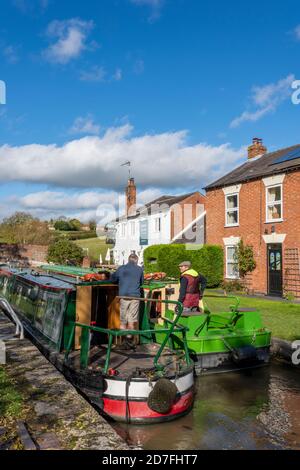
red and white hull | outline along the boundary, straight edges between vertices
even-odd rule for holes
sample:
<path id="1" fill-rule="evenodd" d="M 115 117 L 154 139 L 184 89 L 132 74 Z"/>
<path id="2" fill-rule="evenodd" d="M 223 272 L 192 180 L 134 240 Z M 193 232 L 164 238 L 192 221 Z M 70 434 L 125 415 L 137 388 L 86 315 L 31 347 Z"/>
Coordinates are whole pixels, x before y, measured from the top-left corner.
<path id="1" fill-rule="evenodd" d="M 148 397 L 157 381 L 153 381 L 152 386 L 146 378 L 132 378 L 126 395 L 126 381 L 118 379 L 117 377 L 105 379 L 106 384 L 106 388 L 102 398 L 104 406 L 103 411 L 108 415 L 117 421 L 136 423 L 145 423 L 169 421 L 177 418 L 189 412 L 193 404 L 194 394 L 194 373 L 190 369 L 189 372 L 176 378 L 170 379 L 177 386 L 178 392 L 176 399 L 170 410 L 167 414 L 161 414 L 154 411 L 148 406 Z"/>

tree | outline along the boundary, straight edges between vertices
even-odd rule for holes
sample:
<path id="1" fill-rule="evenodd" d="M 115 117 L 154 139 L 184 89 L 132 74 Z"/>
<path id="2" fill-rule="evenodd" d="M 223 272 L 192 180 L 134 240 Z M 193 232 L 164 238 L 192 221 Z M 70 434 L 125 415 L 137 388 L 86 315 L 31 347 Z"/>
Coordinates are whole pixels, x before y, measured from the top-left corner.
<path id="1" fill-rule="evenodd" d="M 80 221 L 76 219 L 71 219 L 69 222 L 69 224 L 71 228 L 71 230 L 76 231 L 80 231 L 81 229 L 81 225 L 82 225 Z"/>
<path id="2" fill-rule="evenodd" d="M 23 212 L 17 212 L 10 217 L 5 219 L 4 220 L 0 227 L 1 236 L 7 243 L 24 244 L 38 244 L 47 245 L 51 240 L 51 234 L 48 228 L 47 222 L 41 222 L 38 218 L 34 218 L 31 214 Z"/>
<path id="3" fill-rule="evenodd" d="M 95 232 L 97 229 L 97 222 L 94 220 L 90 220 L 89 223 L 90 231 L 91 231 Z"/>
<path id="4" fill-rule="evenodd" d="M 84 255 L 83 250 L 78 246 L 74 243 L 66 239 L 61 239 L 49 245 L 47 260 L 49 262 L 65 265 L 65 264 L 70 265 L 74 265 L 78 266 L 81 265 Z"/>
<path id="5" fill-rule="evenodd" d="M 54 225 L 55 230 L 60 231 L 70 231 L 72 230 L 70 225 L 68 221 L 62 220 L 57 220 Z"/>
<path id="6" fill-rule="evenodd" d="M 243 279 L 248 273 L 253 272 L 256 267 L 256 263 L 254 257 L 253 248 L 250 246 L 246 245 L 245 246 L 243 241 L 242 238 L 237 246 L 235 253 L 235 259 L 238 264 L 238 267 L 240 275 Z"/>

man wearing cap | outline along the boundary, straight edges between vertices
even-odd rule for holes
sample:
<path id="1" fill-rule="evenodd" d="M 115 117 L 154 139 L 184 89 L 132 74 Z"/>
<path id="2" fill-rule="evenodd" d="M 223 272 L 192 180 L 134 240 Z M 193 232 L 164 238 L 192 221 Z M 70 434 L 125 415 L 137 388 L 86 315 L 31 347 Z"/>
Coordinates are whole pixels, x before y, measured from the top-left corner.
<path id="1" fill-rule="evenodd" d="M 181 273 L 180 282 L 179 302 L 183 304 L 185 311 L 199 311 L 199 303 L 203 296 L 204 291 L 207 284 L 206 278 L 193 269 L 190 261 L 185 261 L 179 264 L 179 268 Z"/>

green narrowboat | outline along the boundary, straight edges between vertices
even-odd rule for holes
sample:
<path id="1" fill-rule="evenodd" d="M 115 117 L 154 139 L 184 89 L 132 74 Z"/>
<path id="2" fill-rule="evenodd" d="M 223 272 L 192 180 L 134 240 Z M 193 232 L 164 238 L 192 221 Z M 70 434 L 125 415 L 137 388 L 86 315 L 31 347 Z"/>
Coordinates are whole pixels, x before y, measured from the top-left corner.
<path id="1" fill-rule="evenodd" d="M 170 304 L 178 306 L 178 314 L 154 335 L 147 316 L 149 311 L 147 303 L 154 304 L 157 299 L 141 299 L 140 326 L 139 331 L 120 331 L 118 287 L 107 280 L 105 274 L 99 274 L 94 271 L 61 266 L 46 266 L 37 271 L 14 269 L 3 266 L 0 270 L 0 306 L 8 315 L 11 307 L 22 323 L 25 331 L 47 358 L 106 416 L 114 420 L 135 423 L 147 423 L 168 421 L 179 417 L 189 412 L 193 404 L 194 392 L 194 376 L 193 363 L 188 354 L 186 338 L 187 328 L 178 324 L 183 308 L 177 301 Z M 120 343 L 123 336 L 129 333 L 139 338 L 136 347 L 131 350 L 123 349 Z M 183 350 L 174 351 L 170 348 L 172 335 L 176 339 L 181 336 Z"/>
<path id="2" fill-rule="evenodd" d="M 237 369 L 255 367 L 267 364 L 270 359 L 271 332 L 263 326 L 261 315 L 257 309 L 245 309 L 240 307 L 240 299 L 232 296 L 206 295 L 203 300 L 203 308 L 201 312 L 189 312 L 183 311 L 179 321 L 180 325 L 187 328 L 187 341 L 189 352 L 195 363 L 195 369 L 197 374 L 208 372 L 219 372 Z M 164 282 L 149 282 L 147 296 L 164 299 L 167 305 L 162 305 L 160 311 L 152 307 L 152 322 L 156 332 L 166 327 L 176 314 L 168 304 L 168 300 L 178 298 L 178 285 Z M 180 337 L 176 334 L 170 337 L 171 347 L 175 349 L 183 349 L 184 346 Z M 227 304 L 224 310 L 223 304 Z"/>

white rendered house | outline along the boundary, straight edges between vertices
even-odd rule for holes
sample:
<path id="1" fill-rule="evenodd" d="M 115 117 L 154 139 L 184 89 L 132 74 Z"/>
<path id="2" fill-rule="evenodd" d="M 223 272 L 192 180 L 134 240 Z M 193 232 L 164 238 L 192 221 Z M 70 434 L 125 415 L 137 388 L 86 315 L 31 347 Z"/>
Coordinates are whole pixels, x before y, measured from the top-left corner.
<path id="1" fill-rule="evenodd" d="M 126 191 L 127 201 L 127 215 L 121 217 L 114 221 L 115 229 L 115 245 L 113 251 L 114 263 L 118 265 L 126 264 L 131 253 L 136 253 L 140 259 L 140 265 L 143 261 L 143 251 L 149 246 L 160 244 L 181 243 L 195 244 L 200 245 L 205 243 L 205 196 L 197 192 L 187 194 L 179 196 L 162 196 L 149 203 L 142 207 L 136 208 L 136 189 L 133 178 L 130 178 Z"/>

